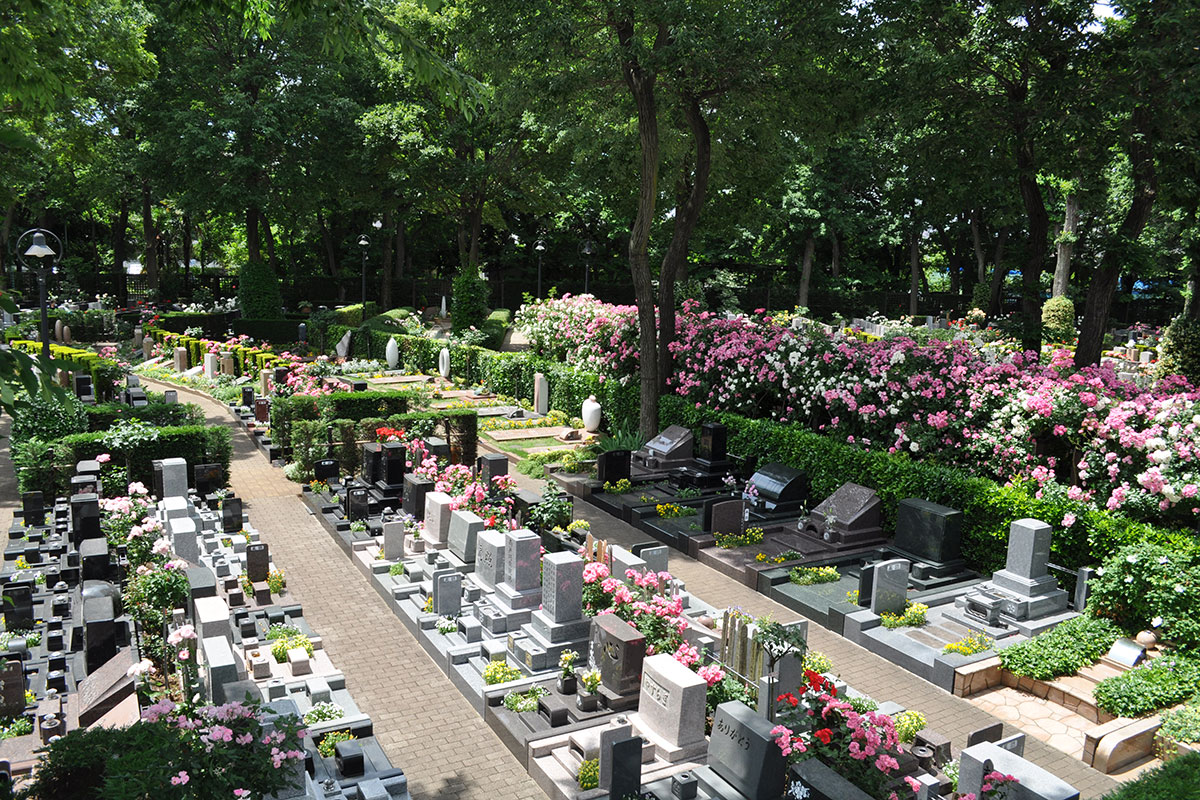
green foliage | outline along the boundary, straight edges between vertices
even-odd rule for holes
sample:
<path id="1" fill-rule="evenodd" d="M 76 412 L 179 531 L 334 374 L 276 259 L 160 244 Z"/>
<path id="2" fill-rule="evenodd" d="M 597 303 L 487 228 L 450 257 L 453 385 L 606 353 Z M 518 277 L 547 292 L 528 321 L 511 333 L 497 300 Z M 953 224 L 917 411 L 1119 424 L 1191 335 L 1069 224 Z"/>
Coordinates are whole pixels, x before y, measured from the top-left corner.
<path id="1" fill-rule="evenodd" d="M 1181 374 L 1194 384 L 1200 383 L 1200 320 L 1180 316 L 1173 320 L 1164 333 L 1162 341 L 1162 352 L 1158 367 L 1158 374 L 1163 375 Z"/>
<path id="2" fill-rule="evenodd" d="M 322 738 L 317 748 L 320 755 L 327 758 L 333 758 L 336 754 L 336 745 L 342 742 L 354 740 L 358 738 L 349 730 L 340 730 L 326 733 Z"/>
<path id="3" fill-rule="evenodd" d="M 485 666 L 483 672 L 483 678 L 486 685 L 493 685 L 519 679 L 523 674 L 519 668 L 511 666 L 504 660 L 491 660 Z"/>
<path id="4" fill-rule="evenodd" d="M 1042 316 L 1043 342 L 1071 344 L 1075 341 L 1075 314 L 1073 302 L 1064 295 L 1048 299 L 1044 304 L 1042 310 Z"/>
<path id="5" fill-rule="evenodd" d="M 805 653 L 803 668 L 822 674 L 831 672 L 833 668 L 833 662 L 828 656 L 819 651 L 811 650 Z"/>
<path id="6" fill-rule="evenodd" d="M 85 432 L 89 430 L 87 407 L 73 396 L 56 397 L 43 394 L 37 394 L 28 398 L 28 403 L 19 408 L 13 418 L 11 438 L 14 445 L 36 437 L 43 440 L 53 440 L 69 434 Z"/>
<path id="7" fill-rule="evenodd" d="M 531 507 L 528 514 L 530 522 L 537 526 L 541 530 L 551 530 L 556 527 L 566 527 L 572 521 L 572 499 L 553 483 L 548 483 L 542 495 L 542 502 Z"/>
<path id="8" fill-rule="evenodd" d="M 330 702 L 322 702 L 316 704 L 307 712 L 303 716 L 304 723 L 309 726 L 322 722 L 336 720 L 344 716 L 344 710 L 340 705 Z"/>
<path id="9" fill-rule="evenodd" d="M 502 344 L 505 334 L 511 323 L 513 312 L 509 309 L 497 309 L 489 314 L 480 327 L 487 337 L 483 345 L 489 349 L 498 350 Z"/>
<path id="10" fill-rule="evenodd" d="M 1125 717 L 1136 717 L 1174 705 L 1195 695 L 1200 685 L 1200 660 L 1179 655 L 1166 655 L 1153 659 L 1118 675 L 1102 680 L 1093 690 L 1093 695 L 1099 708 L 1115 715 Z"/>
<path id="11" fill-rule="evenodd" d="M 502 701 L 505 708 L 511 711 L 519 713 L 537 712 L 539 698 L 548 694 L 548 690 L 539 686 L 535 686 L 525 691 L 511 691 L 505 694 Z"/>
<path id="12" fill-rule="evenodd" d="M 1180 708 L 1163 711 L 1161 715 L 1162 725 L 1159 732 L 1163 736 L 1180 743 L 1200 743 L 1200 706 L 1195 700 Z"/>
<path id="13" fill-rule="evenodd" d="M 841 576 L 836 567 L 829 566 L 817 567 L 796 566 L 790 571 L 789 580 L 795 585 L 809 585 L 839 581 Z"/>
<path id="14" fill-rule="evenodd" d="M 451 309 L 452 327 L 455 332 L 463 331 L 473 327 L 481 329 L 487 316 L 488 288 L 487 282 L 480 276 L 478 266 L 463 265 L 456 273 L 453 282 Z"/>
<path id="15" fill-rule="evenodd" d="M 738 532 L 729 533 L 721 532 L 714 532 L 715 543 L 719 548 L 728 549 L 758 544 L 763 541 L 763 530 L 758 527 L 749 527 L 744 533 Z"/>
<path id="16" fill-rule="evenodd" d="M 963 511 L 963 553 L 973 568 L 987 573 L 1002 567 L 1011 520 L 1025 518 L 1060 520 L 1067 513 L 1076 514 L 1078 521 L 1071 527 L 1057 530 L 1052 545 L 1052 561 L 1073 568 L 1094 563 L 1125 545 L 1140 542 L 1166 543 L 1181 550 L 1191 550 L 1190 537 L 1135 521 L 1112 512 L 1089 510 L 1064 498 L 1034 496 L 1031 490 L 1018 485 L 1005 486 L 986 479 L 971 477 L 960 470 L 926 462 L 915 462 L 906 455 L 864 450 L 793 425 L 700 409 L 678 397 L 664 397 L 661 401 L 660 427 L 677 424 L 696 429 L 705 421 L 723 422 L 729 429 L 728 450 L 744 456 L 757 456 L 760 464 L 775 461 L 803 470 L 811 480 L 813 497 L 827 497 L 848 480 L 874 489 L 883 502 L 884 528 L 894 527 L 899 500 L 916 496 Z"/>
<path id="17" fill-rule="evenodd" d="M 244 317 L 248 319 L 274 320 L 280 318 L 282 311 L 282 299 L 278 277 L 267 263 L 260 259 L 247 261 L 241 268 L 239 274 L 238 303 Z"/>
<path id="18" fill-rule="evenodd" d="M 994 647 L 995 641 L 983 633 L 974 633 L 960 640 L 946 644 L 942 651 L 946 653 L 954 653 L 969 656 L 984 652 Z"/>
<path id="19" fill-rule="evenodd" d="M 587 790 L 597 788 L 599 784 L 599 759 L 589 759 L 582 762 L 580 766 L 577 778 L 577 782 L 581 790 Z"/>
<path id="20" fill-rule="evenodd" d="M 310 658 L 314 655 L 314 648 L 310 639 L 302 634 L 297 634 L 275 639 L 271 647 L 271 653 L 277 663 L 286 663 L 288 656 L 288 650 L 303 648 Z"/>
<path id="21" fill-rule="evenodd" d="M 898 738 L 901 743 L 909 744 L 913 742 L 917 734 L 926 727 L 927 721 L 925 716 L 918 711 L 907 710 L 894 717 L 894 727 Z"/>
<path id="22" fill-rule="evenodd" d="M 265 639 L 269 641 L 273 641 L 278 639 L 302 635 L 300 628 L 294 625 L 282 623 L 273 623 L 267 630 L 265 634 Z"/>
<path id="23" fill-rule="evenodd" d="M 901 615 L 884 612 L 879 619 L 884 628 L 892 629 L 904 627 L 920 627 L 926 624 L 926 619 L 929 607 L 921 603 L 910 603 Z"/>
<path id="24" fill-rule="evenodd" d="M 1117 627 L 1130 632 L 1153 627 L 1157 629 L 1162 637 L 1187 650 L 1200 651 L 1200 619 L 1195 611 L 1200 605 L 1200 555 L 1194 551 L 1182 551 L 1151 544 L 1140 544 L 1123 548 L 1105 560 L 1102 567 L 1089 583 L 1088 610 L 1094 615 L 1113 620 Z"/>
<path id="25" fill-rule="evenodd" d="M 1019 676 L 1043 680 L 1071 674 L 1099 660 L 1123 632 L 1110 620 L 1097 618 L 1086 614 L 1061 623 L 1054 628 L 1031 639 L 1002 649 L 999 653 L 1002 667 Z"/>
<path id="26" fill-rule="evenodd" d="M 1200 800 L 1200 785 L 1197 784 L 1196 777 L 1200 772 L 1200 753 L 1193 752 L 1141 773 L 1136 779 L 1125 783 L 1112 792 L 1104 796 L 1104 800 Z"/>
<path id="27" fill-rule="evenodd" d="M 405 567 L 403 563 L 398 562 L 393 564 L 389 567 L 389 575 L 394 576 L 402 576 L 405 572 Z"/>
<path id="28" fill-rule="evenodd" d="M 161 401 L 160 396 L 148 392 L 149 403 L 144 407 L 136 408 L 120 403 L 105 403 L 84 407 L 87 417 L 87 431 L 105 431 L 121 420 L 137 419 L 155 427 L 186 426 L 205 424 L 205 415 L 198 405 L 190 403 L 168 403 Z M 63 430 L 55 435 L 60 437 L 72 431 Z"/>

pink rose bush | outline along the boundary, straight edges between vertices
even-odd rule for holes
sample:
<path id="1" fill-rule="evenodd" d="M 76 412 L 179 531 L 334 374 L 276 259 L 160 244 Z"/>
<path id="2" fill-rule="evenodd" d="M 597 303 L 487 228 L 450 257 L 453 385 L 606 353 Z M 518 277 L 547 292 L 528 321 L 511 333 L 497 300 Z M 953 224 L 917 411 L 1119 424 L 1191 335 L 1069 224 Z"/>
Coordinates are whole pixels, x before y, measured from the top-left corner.
<path id="1" fill-rule="evenodd" d="M 689 299 L 677 316 L 677 339 L 671 346 L 676 368 L 667 386 L 691 405 L 800 425 L 865 449 L 903 452 L 914 458 L 935 460 L 1004 483 L 1026 483 L 1037 496 L 1064 497 L 1094 510 L 1117 510 L 1149 522 L 1193 523 L 1199 510 L 1200 392 L 1176 375 L 1144 387 L 1121 379 L 1109 364 L 1076 370 L 1067 349 L 1051 351 L 1039 361 L 1038 354 L 983 348 L 968 340 L 920 342 L 902 335 L 886 338 L 828 335 L 821 330 L 797 327 L 765 314 L 720 314 L 701 310 Z M 585 296 L 546 300 L 523 307 L 517 318 L 537 351 L 614 379 L 627 380 L 636 373 L 637 319 L 631 307 L 611 306 Z"/>

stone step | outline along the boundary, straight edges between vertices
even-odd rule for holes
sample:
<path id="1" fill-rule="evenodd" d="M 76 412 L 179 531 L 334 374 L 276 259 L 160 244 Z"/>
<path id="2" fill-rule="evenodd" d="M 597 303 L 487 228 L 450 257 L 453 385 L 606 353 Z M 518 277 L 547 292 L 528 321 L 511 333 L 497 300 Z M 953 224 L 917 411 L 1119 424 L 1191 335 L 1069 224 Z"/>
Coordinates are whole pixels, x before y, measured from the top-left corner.
<path id="1" fill-rule="evenodd" d="M 1082 668 L 1076 673 L 1093 684 L 1097 684 L 1104 679 L 1121 674 L 1123 670 L 1102 663 L 1098 663 L 1094 665 Z"/>

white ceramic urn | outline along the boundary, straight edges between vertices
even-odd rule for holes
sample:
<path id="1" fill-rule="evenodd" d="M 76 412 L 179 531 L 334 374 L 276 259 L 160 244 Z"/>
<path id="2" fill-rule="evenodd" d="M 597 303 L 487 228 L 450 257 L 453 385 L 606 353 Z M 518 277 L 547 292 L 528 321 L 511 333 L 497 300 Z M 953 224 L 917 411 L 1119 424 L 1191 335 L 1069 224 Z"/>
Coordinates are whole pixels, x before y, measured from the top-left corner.
<path id="1" fill-rule="evenodd" d="M 598 431 L 600 425 L 602 412 L 601 406 L 597 401 L 594 395 L 587 398 L 582 404 L 581 413 L 584 424 L 584 427 L 587 432 L 594 433 Z"/>

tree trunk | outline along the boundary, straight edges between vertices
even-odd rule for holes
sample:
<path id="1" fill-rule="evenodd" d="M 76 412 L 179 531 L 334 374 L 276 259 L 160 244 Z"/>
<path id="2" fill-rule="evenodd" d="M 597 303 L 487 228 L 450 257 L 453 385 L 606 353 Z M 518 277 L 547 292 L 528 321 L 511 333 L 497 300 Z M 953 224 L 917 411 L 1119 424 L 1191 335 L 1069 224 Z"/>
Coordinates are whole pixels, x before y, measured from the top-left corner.
<path id="1" fill-rule="evenodd" d="M 831 249 L 831 277 L 835 279 L 839 278 L 840 274 L 840 244 L 838 235 L 835 233 L 830 233 Z"/>
<path id="2" fill-rule="evenodd" d="M 653 290 L 648 257 L 648 245 L 655 214 L 660 149 L 655 92 L 656 75 L 641 66 L 634 48 L 635 32 L 633 21 L 629 18 L 610 21 L 624 53 L 622 71 L 637 111 L 640 154 L 638 203 L 630 234 L 629 257 L 638 313 L 640 352 L 640 400 L 639 432 L 644 441 L 652 438 L 658 431 L 659 388 L 656 327 Z M 655 50 L 665 46 L 668 39 L 666 26 L 659 25 Z"/>
<path id="3" fill-rule="evenodd" d="M 259 232 L 259 217 L 257 208 L 253 207 L 248 207 L 246 211 L 246 227 L 247 241 L 248 261 L 257 261 L 261 259 L 261 246 Z"/>
<path id="4" fill-rule="evenodd" d="M 467 263 L 470 268 L 478 267 L 480 260 L 480 241 L 482 229 L 482 220 L 484 201 L 483 197 L 479 196 L 470 210 L 469 215 L 469 247 L 467 255 Z"/>
<path id="5" fill-rule="evenodd" d="M 1068 288 L 1073 250 L 1073 246 L 1076 238 L 1079 218 L 1079 204 L 1078 195 L 1074 192 L 1069 192 L 1065 199 L 1065 211 L 1063 227 L 1057 246 L 1057 256 L 1051 294 L 1052 297 L 1057 297 L 1065 294 Z"/>
<path id="6" fill-rule="evenodd" d="M 1125 217 L 1106 248 L 1090 284 L 1086 298 L 1082 323 L 1074 362 L 1077 368 L 1096 363 L 1100 358 L 1109 314 L 1121 267 L 1132 260 L 1127 257 L 1146 226 L 1157 194 L 1157 176 L 1149 127 L 1150 112 L 1146 104 L 1139 104 L 1132 113 L 1133 131 L 1130 138 L 1129 151 L 1133 182 L 1133 199 Z"/>
<path id="7" fill-rule="evenodd" d="M 802 261 L 800 279 L 798 301 L 798 306 L 802 308 L 807 308 L 808 304 L 810 283 L 812 266 L 815 248 L 815 239 L 810 235 L 806 240 Z"/>
<path id="8" fill-rule="evenodd" d="M 144 270 L 151 289 L 157 291 L 159 287 L 159 271 L 157 255 L 157 232 L 154 224 L 149 181 L 143 178 L 142 185 L 142 207 L 143 235 L 145 246 L 145 255 Z"/>
<path id="9" fill-rule="evenodd" d="M 918 313 L 918 306 L 921 283 L 921 265 L 919 245 L 920 239 L 918 234 L 914 231 L 910 249 L 910 289 L 909 314 L 915 317 Z"/>
<path id="10" fill-rule="evenodd" d="M 270 223 L 265 214 L 259 211 L 259 215 L 262 226 L 262 231 L 265 236 L 266 245 L 268 254 L 268 263 L 273 273 L 278 277 L 279 275 L 279 263 L 277 257 L 274 237 Z"/>
<path id="11" fill-rule="evenodd" d="M 190 281 L 190 263 L 192 259 L 192 228 L 189 214 L 183 214 L 183 238 L 182 249 L 183 253 L 184 287 L 185 292 L 189 289 Z"/>
<path id="12" fill-rule="evenodd" d="M 993 316 L 1002 313 L 1002 294 L 1003 284 L 1007 274 L 1007 268 L 1003 265 L 1006 243 L 1009 233 L 1009 226 L 1004 226 L 998 231 L 996 244 L 993 257 L 993 271 L 990 283 L 988 316 Z"/>
<path id="13" fill-rule="evenodd" d="M 667 380 L 674 374 L 673 357 L 670 348 L 676 333 L 675 285 L 685 276 L 690 238 L 696 227 L 705 200 L 712 162 L 710 130 L 701 110 L 698 98 L 688 95 L 683 98 L 685 114 L 695 149 L 694 166 L 689 167 L 688 160 L 684 161 L 679 185 L 681 202 L 677 203 L 672 235 L 660 269 L 659 298 L 659 337 L 658 346 L 660 387 L 665 392 Z"/>
<path id="14" fill-rule="evenodd" d="M 1028 232 L 1026 259 L 1022 269 L 1022 348 L 1027 351 L 1040 352 L 1041 338 L 1040 278 L 1045 268 L 1049 220 L 1040 188 L 1037 181 L 1032 141 L 1017 142 L 1018 183 L 1027 218 Z"/>
<path id="15" fill-rule="evenodd" d="M 124 308 L 128 306 L 128 282 L 124 263 L 126 259 L 126 234 L 128 226 L 129 208 L 129 197 L 122 193 L 119 211 L 113 225 L 112 240 L 114 271 L 116 278 L 117 308 Z"/>
<path id="16" fill-rule="evenodd" d="M 326 259 L 326 272 L 328 277 L 332 278 L 336 276 L 337 266 L 336 250 L 333 243 L 333 238 L 327 225 L 326 220 L 321 211 L 317 211 L 317 216 L 320 232 L 322 244 L 325 251 Z"/>
<path id="17" fill-rule="evenodd" d="M 970 228 L 977 269 L 977 283 L 982 284 L 987 282 L 986 261 L 985 251 L 983 247 L 979 221 L 979 211 L 973 209 L 970 216 Z"/>
<path id="18" fill-rule="evenodd" d="M 381 274 L 380 302 L 381 312 L 392 308 L 393 272 L 391 264 L 393 252 L 393 238 L 391 234 L 393 219 L 393 214 L 390 207 L 384 210 L 383 221 L 383 227 L 384 235 Z"/>
<path id="19" fill-rule="evenodd" d="M 1188 280 L 1184 306 L 1182 314 L 1189 319 L 1200 320 L 1200 297 L 1196 297 L 1200 290 L 1200 234 L 1197 234 L 1195 226 L 1198 208 L 1193 206 L 1189 215 L 1188 226 L 1189 232 L 1183 238 L 1184 249 L 1188 256 L 1190 263 L 1190 274 Z"/>
<path id="20" fill-rule="evenodd" d="M 2 226 L 0 226 L 0 242 L 8 243 L 12 225 L 15 218 L 16 204 L 14 201 L 7 208 Z M 0 276 L 7 276 L 7 271 L 5 263 L 6 247 L 0 247 Z M 17 284 L 14 279 L 14 286 Z"/>
<path id="21" fill-rule="evenodd" d="M 400 216 L 396 229 L 395 246 L 396 250 L 395 265 L 395 275 L 398 280 L 403 280 L 404 276 L 405 263 L 407 257 L 406 226 L 404 217 Z"/>

